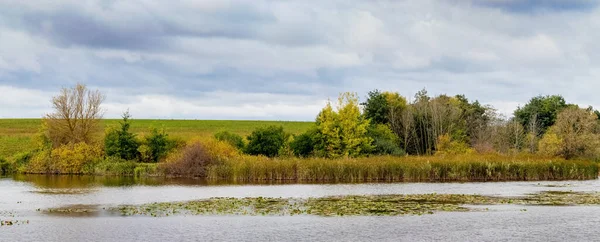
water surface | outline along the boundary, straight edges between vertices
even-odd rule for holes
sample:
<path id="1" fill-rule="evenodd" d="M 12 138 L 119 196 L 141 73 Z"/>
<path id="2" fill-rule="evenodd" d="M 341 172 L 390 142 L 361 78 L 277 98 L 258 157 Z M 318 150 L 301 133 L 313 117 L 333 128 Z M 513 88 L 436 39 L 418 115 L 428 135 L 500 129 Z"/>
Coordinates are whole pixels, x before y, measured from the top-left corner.
<path id="1" fill-rule="evenodd" d="M 90 205 L 111 206 L 157 202 L 182 201 L 216 197 L 318 197 L 339 195 L 448 193 L 446 194 L 474 194 L 498 196 L 519 196 L 542 191 L 600 191 L 600 180 L 580 181 L 535 182 L 459 183 L 390 183 L 344 184 L 212 184 L 200 180 L 178 179 L 144 179 L 108 177 L 64 176 L 18 176 L 0 179 L 0 219 L 29 221 L 28 224 L 0 227 L 1 240 L 66 241 L 93 240 L 97 241 L 202 240 L 255 241 L 257 240 L 350 241 L 360 240 L 393 241 L 438 240 L 445 241 L 470 240 L 475 241 L 530 240 L 537 241 L 596 240 L 595 230 L 600 224 L 600 206 L 545 207 L 497 206 L 486 206 L 492 210 L 485 212 L 450 212 L 419 216 L 381 217 L 327 217 L 305 216 L 284 217 L 236 216 L 184 216 L 160 218 L 107 216 L 103 213 L 85 217 L 59 216 L 49 215 L 37 210 L 75 205 Z"/>

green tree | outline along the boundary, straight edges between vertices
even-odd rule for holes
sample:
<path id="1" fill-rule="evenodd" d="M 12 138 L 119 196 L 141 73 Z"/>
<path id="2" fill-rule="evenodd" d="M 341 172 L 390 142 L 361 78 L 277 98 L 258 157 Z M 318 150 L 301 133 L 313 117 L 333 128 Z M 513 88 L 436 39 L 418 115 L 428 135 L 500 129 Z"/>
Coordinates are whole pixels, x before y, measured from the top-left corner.
<path id="1" fill-rule="evenodd" d="M 531 119 L 535 118 L 537 123 L 539 124 L 540 134 L 545 133 L 547 129 L 553 125 L 556 121 L 558 113 L 568 106 L 563 97 L 559 95 L 555 95 L 549 96 L 538 96 L 531 99 L 527 104 L 522 107 L 517 108 L 517 110 L 513 113 L 518 122 L 524 127 L 526 127 L 531 124 Z"/>
<path id="2" fill-rule="evenodd" d="M 376 89 L 377 90 L 370 91 L 367 98 L 366 102 L 360 104 L 364 107 L 364 114 L 366 118 L 371 120 L 371 122 L 378 124 L 385 124 L 389 123 L 389 116 L 390 108 L 385 94 Z"/>
<path id="3" fill-rule="evenodd" d="M 147 152 L 149 153 L 149 160 L 152 162 L 157 162 L 166 157 L 169 151 L 175 147 L 174 142 L 169 140 L 168 135 L 163 130 L 159 130 L 155 128 L 152 130 L 150 135 L 146 137 L 145 142 L 144 148 L 148 147 L 147 148 Z"/>
<path id="4" fill-rule="evenodd" d="M 368 151 L 370 154 L 381 155 L 403 155 L 406 153 L 399 146 L 399 139 L 389 127 L 389 126 L 382 124 L 373 124 L 369 126 L 367 132 L 367 136 L 371 138 L 373 141 L 371 149 Z"/>
<path id="5" fill-rule="evenodd" d="M 112 128 L 107 131 L 104 142 L 105 146 L 105 151 L 107 156 L 115 156 L 127 160 L 132 160 L 136 159 L 139 155 L 138 149 L 140 145 L 137 139 L 135 134 L 129 131 L 131 124 L 130 118 L 132 118 L 128 110 L 122 116 L 122 120 L 120 123 L 120 128 L 118 129 Z"/>
<path id="6" fill-rule="evenodd" d="M 316 128 L 312 128 L 306 132 L 299 135 L 295 136 L 293 141 L 290 143 L 290 147 L 295 155 L 301 157 L 308 157 L 314 154 L 318 132 Z"/>
<path id="7" fill-rule="evenodd" d="M 246 148 L 246 153 L 253 155 L 264 155 L 268 157 L 274 157 L 278 155 L 281 148 L 283 148 L 289 136 L 287 133 L 285 133 L 282 126 L 270 126 L 263 128 L 259 128 L 252 132 L 247 138 L 249 142 Z"/>
<path id="8" fill-rule="evenodd" d="M 237 134 L 232 133 L 228 131 L 223 131 L 216 133 L 214 136 L 217 140 L 226 142 L 227 143 L 240 150 L 244 149 L 245 145 L 243 138 L 243 137 Z"/>
<path id="9" fill-rule="evenodd" d="M 317 151 L 322 155 L 330 158 L 343 157 L 356 157 L 364 153 L 364 150 L 371 148 L 372 139 L 366 136 L 367 131 L 370 121 L 363 116 L 360 111 L 357 94 L 353 93 L 342 93 L 338 99 L 337 111 L 334 111 L 330 103 L 323 109 L 317 117 L 316 123 L 318 132 L 317 139 Z"/>

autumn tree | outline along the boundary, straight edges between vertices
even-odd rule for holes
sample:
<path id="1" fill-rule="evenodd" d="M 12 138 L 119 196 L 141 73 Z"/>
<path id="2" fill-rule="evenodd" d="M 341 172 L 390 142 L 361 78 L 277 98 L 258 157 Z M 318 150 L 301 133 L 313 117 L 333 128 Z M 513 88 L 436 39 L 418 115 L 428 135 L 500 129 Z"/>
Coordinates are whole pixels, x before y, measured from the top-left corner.
<path id="1" fill-rule="evenodd" d="M 321 155 L 331 158 L 342 157 L 356 157 L 360 155 L 367 149 L 371 148 L 372 139 L 367 136 L 367 131 L 370 121 L 361 114 L 357 95 L 354 93 L 342 93 L 338 99 L 336 110 L 335 111 L 329 102 L 317 117 L 316 122 L 318 132 L 317 139 L 317 152 Z"/>
<path id="2" fill-rule="evenodd" d="M 105 96 L 98 90 L 90 90 L 84 85 L 78 84 L 72 88 L 63 88 L 58 96 L 52 97 L 52 104 L 54 112 L 46 115 L 43 119 L 44 126 L 46 129 L 46 135 L 54 147 L 58 147 L 70 143 L 91 143 L 95 138 L 99 130 L 99 123 L 103 115 L 103 111 L 101 107 L 102 102 L 105 100 Z"/>
<path id="3" fill-rule="evenodd" d="M 561 142 L 560 151 L 559 151 L 561 155 L 568 159 L 578 156 L 584 155 L 591 150 L 594 143 L 597 140 L 593 132 L 597 124 L 597 117 L 593 112 L 573 106 L 565 109 L 558 114 L 555 125 L 550 130 L 550 132 L 556 134 L 558 138 Z"/>

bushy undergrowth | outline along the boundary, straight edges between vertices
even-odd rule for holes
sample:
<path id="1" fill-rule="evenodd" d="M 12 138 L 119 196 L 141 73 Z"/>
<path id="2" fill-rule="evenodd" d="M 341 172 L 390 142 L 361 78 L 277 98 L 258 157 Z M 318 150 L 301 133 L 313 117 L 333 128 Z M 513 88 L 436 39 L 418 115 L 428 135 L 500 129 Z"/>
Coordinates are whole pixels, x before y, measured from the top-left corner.
<path id="1" fill-rule="evenodd" d="M 228 131 L 223 131 L 216 133 L 214 136 L 215 139 L 226 142 L 235 147 L 238 149 L 243 150 L 245 146 L 245 145 L 243 137 L 237 134 L 232 133 Z"/>
<path id="2" fill-rule="evenodd" d="M 0 175 L 2 175 L 9 174 L 13 172 L 13 168 L 14 168 L 13 164 L 6 159 L 0 157 Z"/>

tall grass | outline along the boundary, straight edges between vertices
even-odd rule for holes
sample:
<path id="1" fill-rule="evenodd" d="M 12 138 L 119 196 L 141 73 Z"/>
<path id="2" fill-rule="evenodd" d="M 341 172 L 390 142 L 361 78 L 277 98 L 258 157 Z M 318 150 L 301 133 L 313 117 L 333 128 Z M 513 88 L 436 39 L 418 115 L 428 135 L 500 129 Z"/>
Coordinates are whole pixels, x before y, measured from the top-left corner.
<path id="1" fill-rule="evenodd" d="M 213 165 L 208 168 L 208 178 L 214 180 L 247 181 L 326 181 L 330 182 L 401 181 L 425 181 L 429 182 L 460 181 L 523 181 L 546 180 L 574 180 L 597 179 L 599 169 L 596 163 L 586 161 L 566 160 L 558 158 L 540 158 L 522 155 L 518 156 L 484 155 L 464 155 L 460 156 L 394 157 L 387 156 L 352 159 L 337 159 L 333 160 L 316 158 L 304 159 L 291 158 L 287 159 L 272 159 L 260 157 L 243 156 L 239 158 L 225 160 L 217 165 Z"/>

